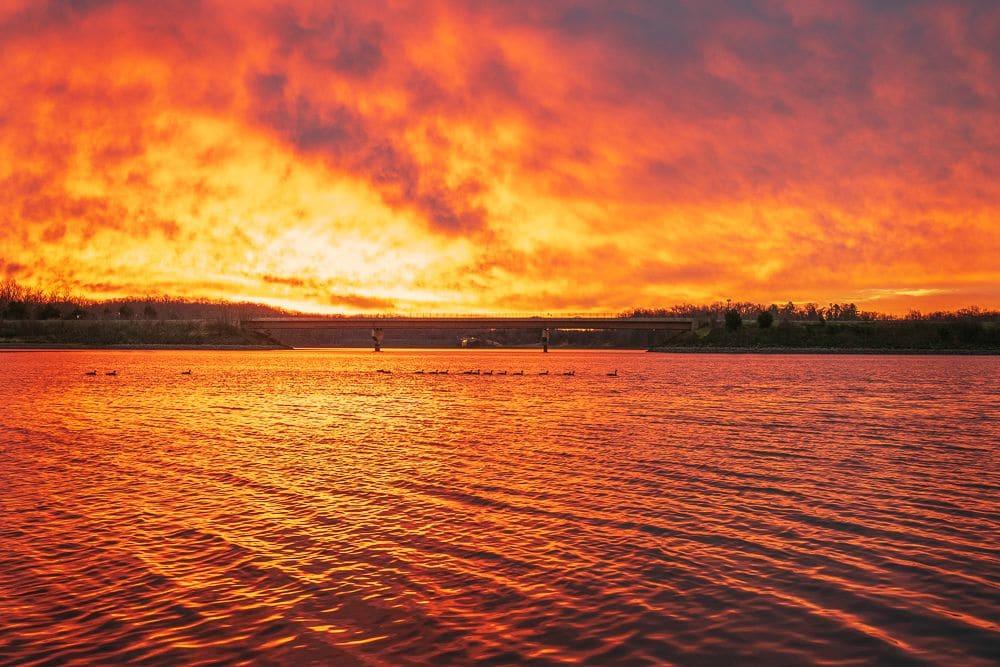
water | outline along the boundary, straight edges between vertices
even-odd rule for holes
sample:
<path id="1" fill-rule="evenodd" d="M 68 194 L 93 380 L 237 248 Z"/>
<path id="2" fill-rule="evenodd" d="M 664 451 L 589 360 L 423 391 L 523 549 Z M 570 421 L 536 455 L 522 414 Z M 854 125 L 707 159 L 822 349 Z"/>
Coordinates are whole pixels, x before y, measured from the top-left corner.
<path id="1" fill-rule="evenodd" d="M 871 662 L 995 664 L 1000 646 L 1000 465 L 1000 359 L 993 357 L 708 356 L 609 352 L 389 351 L 379 355 L 357 350 L 253 352 L 0 352 L 0 664 L 147 662 L 169 664 L 249 660 L 286 664 L 649 663 L 867 664 Z M 455 372 L 471 368 L 524 370 L 525 376 L 466 376 Z M 450 375 L 414 375 L 411 370 L 448 368 Z"/>

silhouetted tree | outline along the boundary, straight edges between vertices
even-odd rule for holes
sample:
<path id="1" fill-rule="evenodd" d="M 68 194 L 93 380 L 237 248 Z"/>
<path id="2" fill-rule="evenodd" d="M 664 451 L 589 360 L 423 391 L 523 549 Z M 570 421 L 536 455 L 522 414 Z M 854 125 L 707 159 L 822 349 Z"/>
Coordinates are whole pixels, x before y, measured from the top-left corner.
<path id="1" fill-rule="evenodd" d="M 967 344 L 975 343 L 979 338 L 983 330 L 983 326 L 981 322 L 973 320 L 963 320 L 954 325 L 957 330 L 957 334 L 960 341 Z"/>
<path id="2" fill-rule="evenodd" d="M 22 320 L 28 318 L 28 309 L 26 304 L 21 301 L 11 301 L 8 305 L 4 313 L 4 318 L 12 320 Z"/>
<path id="3" fill-rule="evenodd" d="M 47 304 L 38 308 L 36 315 L 38 320 L 58 319 L 62 316 L 60 310 L 51 304 Z"/>
<path id="4" fill-rule="evenodd" d="M 124 304 L 119 307 L 118 312 L 120 319 L 132 319 L 134 316 L 134 310 L 128 304 Z"/>
<path id="5" fill-rule="evenodd" d="M 727 310 L 726 309 L 724 317 L 726 330 L 735 331 L 741 328 L 742 324 L 742 319 L 738 310 L 731 308 Z"/>
<path id="6" fill-rule="evenodd" d="M 757 315 L 757 321 L 759 328 L 764 329 L 770 328 L 774 320 L 774 317 L 770 311 L 763 311 Z"/>
<path id="7" fill-rule="evenodd" d="M 76 320 L 85 319 L 87 316 L 87 312 L 78 306 L 73 308 L 70 312 L 66 314 L 65 319 L 72 320 Z"/>
<path id="8" fill-rule="evenodd" d="M 147 304 L 143 310 L 143 317 L 148 320 L 156 319 L 157 315 L 157 311 L 151 304 Z"/>

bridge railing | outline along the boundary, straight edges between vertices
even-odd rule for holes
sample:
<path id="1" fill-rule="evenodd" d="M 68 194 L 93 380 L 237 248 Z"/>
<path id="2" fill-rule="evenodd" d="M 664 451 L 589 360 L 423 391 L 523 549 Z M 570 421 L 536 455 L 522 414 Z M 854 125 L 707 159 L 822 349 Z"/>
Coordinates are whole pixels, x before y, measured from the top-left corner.
<path id="1" fill-rule="evenodd" d="M 275 317 L 259 317 L 249 318 L 257 321 L 293 319 L 297 318 L 376 319 L 490 319 L 525 318 L 627 318 L 620 312 L 506 312 L 502 313 L 480 312 L 405 312 L 383 313 L 349 314 L 304 314 Z"/>

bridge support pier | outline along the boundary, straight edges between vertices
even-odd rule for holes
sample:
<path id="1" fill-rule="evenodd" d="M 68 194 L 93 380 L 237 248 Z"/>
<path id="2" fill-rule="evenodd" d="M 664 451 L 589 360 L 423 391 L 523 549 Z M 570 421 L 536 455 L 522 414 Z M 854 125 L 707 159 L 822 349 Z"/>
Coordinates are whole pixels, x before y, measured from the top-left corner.
<path id="1" fill-rule="evenodd" d="M 548 352 L 549 344 L 551 336 L 551 329 L 545 328 L 542 332 L 542 337 L 541 337 L 543 348 L 543 352 L 546 353 Z"/>
<path id="2" fill-rule="evenodd" d="M 381 352 L 381 347 L 384 336 L 384 332 L 382 328 L 372 328 L 372 337 L 374 344 L 374 352 Z"/>

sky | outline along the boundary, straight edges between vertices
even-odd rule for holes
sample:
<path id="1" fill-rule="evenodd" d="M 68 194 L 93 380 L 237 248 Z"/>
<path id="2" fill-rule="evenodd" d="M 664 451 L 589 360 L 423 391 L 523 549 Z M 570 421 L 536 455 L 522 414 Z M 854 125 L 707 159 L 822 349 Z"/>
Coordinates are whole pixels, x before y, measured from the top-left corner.
<path id="1" fill-rule="evenodd" d="M 366 0 L 360 2 L 0 0 L 0 278 L 95 298 L 144 295 L 245 299 L 316 312 L 594 312 L 718 300 L 849 302 L 886 313 L 1000 304 L 1000 1 L 806 0 L 505 2 Z"/>

